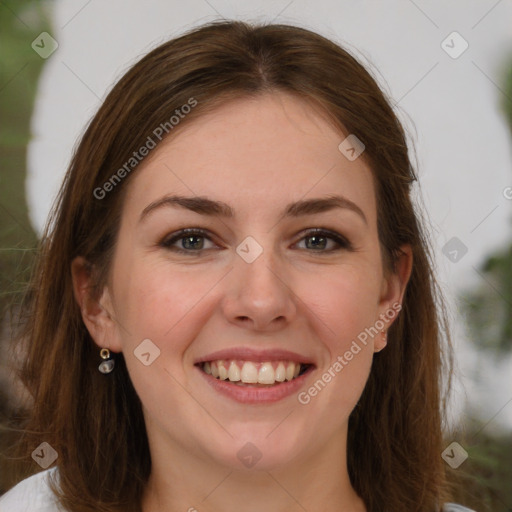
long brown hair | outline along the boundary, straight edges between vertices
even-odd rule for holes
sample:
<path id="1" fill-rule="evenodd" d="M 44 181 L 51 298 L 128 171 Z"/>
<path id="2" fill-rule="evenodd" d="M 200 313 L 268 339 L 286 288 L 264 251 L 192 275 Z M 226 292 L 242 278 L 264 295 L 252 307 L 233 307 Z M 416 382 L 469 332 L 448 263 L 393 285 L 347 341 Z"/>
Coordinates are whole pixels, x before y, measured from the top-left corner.
<path id="1" fill-rule="evenodd" d="M 411 200 L 411 188 L 417 178 L 409 157 L 405 133 L 389 102 L 367 70 L 351 54 L 333 42 L 306 29 L 285 25 L 252 25 L 242 22 L 212 22 L 156 47 L 131 68 L 113 88 L 87 128 L 76 149 L 41 243 L 38 261 L 24 306 L 27 356 L 21 375 L 34 400 L 24 439 L 26 455 L 44 440 L 57 450 L 62 504 L 74 512 L 140 510 L 141 496 L 152 467 L 140 402 L 132 385 L 122 355 L 117 356 L 116 370 L 107 378 L 98 372 L 99 352 L 83 322 L 72 292 L 71 261 L 81 255 L 90 263 L 98 292 L 106 282 L 127 183 L 137 170 L 130 170 L 103 195 L 102 187 L 173 113 L 194 98 L 195 106 L 174 128 L 167 127 L 170 135 L 194 119 L 229 100 L 281 90 L 313 103 L 345 134 L 355 134 L 365 145 L 364 155 L 373 172 L 378 210 L 378 232 L 385 268 L 392 272 L 402 243 L 413 246 L 413 268 L 403 301 L 403 310 L 390 329 L 387 349 L 375 357 L 369 380 L 349 420 L 348 469 L 353 486 L 365 502 L 369 512 L 434 512 L 445 498 L 442 453 L 442 384 L 443 355 L 451 354 L 446 308 L 434 277 L 430 243 L 419 212 Z"/>

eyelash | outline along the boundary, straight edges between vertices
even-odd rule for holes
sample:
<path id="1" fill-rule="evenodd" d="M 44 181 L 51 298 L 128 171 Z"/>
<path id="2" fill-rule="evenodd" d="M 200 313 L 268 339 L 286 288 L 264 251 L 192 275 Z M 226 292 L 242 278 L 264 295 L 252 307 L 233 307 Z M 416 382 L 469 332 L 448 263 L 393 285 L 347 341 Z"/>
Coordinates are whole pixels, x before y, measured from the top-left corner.
<path id="1" fill-rule="evenodd" d="M 159 245 L 167 249 L 177 253 L 190 255 L 194 253 L 198 255 L 210 249 L 188 250 L 172 246 L 175 242 L 191 236 L 197 236 L 205 238 L 212 241 L 207 231 L 200 228 L 186 228 L 176 232 L 162 240 Z M 353 246 L 346 238 L 333 231 L 321 228 L 312 228 L 302 232 L 303 236 L 299 241 L 312 236 L 321 236 L 335 241 L 339 246 L 329 250 L 319 250 L 319 251 L 304 249 L 304 250 L 318 254 L 327 254 L 343 250 L 354 251 Z"/>

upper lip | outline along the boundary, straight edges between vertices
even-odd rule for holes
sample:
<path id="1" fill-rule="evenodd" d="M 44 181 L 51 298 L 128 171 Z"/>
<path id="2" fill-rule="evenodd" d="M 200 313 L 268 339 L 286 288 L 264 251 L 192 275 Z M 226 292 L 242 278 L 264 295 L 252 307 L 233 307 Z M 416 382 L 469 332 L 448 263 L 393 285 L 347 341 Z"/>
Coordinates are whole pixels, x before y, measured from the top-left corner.
<path id="1" fill-rule="evenodd" d="M 219 360 L 240 360 L 256 362 L 289 361 L 306 364 L 314 364 L 313 358 L 290 351 L 279 349 L 272 349 L 258 350 L 247 347 L 234 347 L 236 348 L 225 349 L 213 352 L 207 355 L 198 358 L 194 364 Z"/>

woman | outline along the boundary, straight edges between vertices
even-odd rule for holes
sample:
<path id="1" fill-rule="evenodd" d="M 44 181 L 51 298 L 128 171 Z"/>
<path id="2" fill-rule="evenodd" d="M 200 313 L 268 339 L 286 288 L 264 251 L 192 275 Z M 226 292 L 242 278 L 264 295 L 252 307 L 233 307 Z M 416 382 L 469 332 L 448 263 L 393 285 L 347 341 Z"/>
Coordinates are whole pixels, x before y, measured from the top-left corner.
<path id="1" fill-rule="evenodd" d="M 198 28 L 151 51 L 117 83 L 88 127 L 73 158 L 46 233 L 27 302 L 27 358 L 22 376 L 35 401 L 24 439 L 26 454 L 56 466 L 20 483 L 0 501 L 0 510 L 137 511 L 380 511 L 455 511 L 447 502 L 442 453 L 441 364 L 449 346 L 446 318 L 432 272 L 428 246 L 409 193 L 416 176 L 409 160 L 404 131 L 383 94 L 366 70 L 341 47 L 308 30 L 284 25 L 253 26 L 239 22 L 218 22 Z"/>

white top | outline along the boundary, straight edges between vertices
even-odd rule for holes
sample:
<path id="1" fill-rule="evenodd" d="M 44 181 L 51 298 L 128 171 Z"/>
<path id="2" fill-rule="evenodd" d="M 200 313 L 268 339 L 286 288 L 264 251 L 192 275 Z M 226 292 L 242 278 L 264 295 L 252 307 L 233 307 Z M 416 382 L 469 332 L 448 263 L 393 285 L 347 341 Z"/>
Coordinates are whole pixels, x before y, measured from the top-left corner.
<path id="1" fill-rule="evenodd" d="M 24 480 L 19 483 L 0 498 L 0 512 L 65 512 L 65 510 L 57 504 L 57 500 L 49 486 L 48 478 L 55 478 L 57 471 L 56 467 L 40 472 Z M 472 510 L 457 504 L 450 503 L 446 503 L 443 508 L 442 512 L 476 512 Z"/>
<path id="2" fill-rule="evenodd" d="M 57 500 L 49 485 L 49 478 L 54 479 L 57 474 L 57 468 L 55 467 L 38 473 L 23 480 L 2 496 L 0 498 L 0 512 L 65 512 L 63 508 L 58 505 Z"/>

